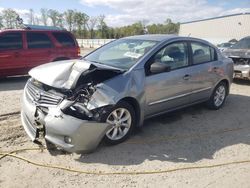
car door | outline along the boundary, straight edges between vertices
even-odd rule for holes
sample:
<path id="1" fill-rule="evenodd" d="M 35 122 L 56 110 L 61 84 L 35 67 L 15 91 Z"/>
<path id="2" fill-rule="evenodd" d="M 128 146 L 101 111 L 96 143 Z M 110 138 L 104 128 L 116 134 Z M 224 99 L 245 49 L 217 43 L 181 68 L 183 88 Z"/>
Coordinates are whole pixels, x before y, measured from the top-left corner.
<path id="1" fill-rule="evenodd" d="M 23 56 L 24 52 L 23 45 L 23 39 L 22 32 L 5 32 L 0 35 L 0 77 L 10 76 L 15 75 L 24 74 L 25 72 L 26 63 L 27 63 L 25 58 Z"/>
<path id="2" fill-rule="evenodd" d="M 145 88 L 146 102 L 147 106 L 145 110 L 146 116 L 150 116 L 159 113 L 177 108 L 187 104 L 190 102 L 189 98 L 192 90 L 192 86 L 189 80 L 189 74 L 190 70 L 189 63 L 188 46 L 186 42 L 174 42 L 164 47 L 153 56 L 145 66 L 146 76 Z M 153 74 L 150 69 L 154 63 L 162 63 L 166 65 L 170 68 L 170 71 Z"/>
<path id="3" fill-rule="evenodd" d="M 217 55 L 215 49 L 209 45 L 198 42 L 192 42 L 190 43 L 192 58 L 192 68 L 191 73 L 190 82 L 192 82 L 192 94 L 190 97 L 191 102 L 196 102 L 206 100 L 210 97 L 213 87 L 215 84 L 219 79 L 219 74 L 217 74 L 220 70 L 220 64 L 221 64 L 217 59 Z"/>
<path id="4" fill-rule="evenodd" d="M 46 33 L 42 32 L 27 32 L 26 35 L 27 44 L 27 48 L 25 56 L 26 56 L 28 60 L 28 64 L 29 68 L 32 68 L 39 65 L 52 61 L 55 53 L 54 51 L 55 49 L 53 44 L 50 38 Z"/>

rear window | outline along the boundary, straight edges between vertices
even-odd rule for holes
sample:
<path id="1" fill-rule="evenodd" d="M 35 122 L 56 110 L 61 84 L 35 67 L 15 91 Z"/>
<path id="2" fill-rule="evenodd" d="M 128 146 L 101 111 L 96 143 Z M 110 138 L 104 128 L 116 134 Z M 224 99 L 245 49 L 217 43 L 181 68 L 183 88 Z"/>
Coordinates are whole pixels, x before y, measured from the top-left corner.
<path id="1" fill-rule="evenodd" d="M 22 38 L 22 34 L 20 33 L 7 33 L 0 36 L 0 50 L 7 50 L 22 49 L 23 47 Z"/>
<path id="2" fill-rule="evenodd" d="M 47 48 L 52 48 L 53 46 L 53 45 L 49 37 L 44 33 L 27 33 L 27 38 L 28 48 L 30 49 Z"/>
<path id="3" fill-rule="evenodd" d="M 75 46 L 75 42 L 73 38 L 72 38 L 70 34 L 66 33 L 53 33 L 53 35 L 60 44 L 66 47 L 73 47 Z"/>
<path id="4" fill-rule="evenodd" d="M 231 47 L 234 49 L 250 49 L 250 37 L 246 38 L 244 38 L 242 39 L 234 45 Z"/>
<path id="5" fill-rule="evenodd" d="M 193 64 L 198 64 L 208 62 L 215 61 L 216 59 L 216 54 L 215 49 L 207 45 L 199 43 L 191 43 L 193 58 Z"/>

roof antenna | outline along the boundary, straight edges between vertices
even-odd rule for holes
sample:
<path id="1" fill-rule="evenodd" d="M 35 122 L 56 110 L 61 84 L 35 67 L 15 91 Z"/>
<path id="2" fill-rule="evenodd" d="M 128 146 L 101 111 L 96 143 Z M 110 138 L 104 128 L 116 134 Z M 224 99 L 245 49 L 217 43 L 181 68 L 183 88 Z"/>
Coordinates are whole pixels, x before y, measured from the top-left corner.
<path id="1" fill-rule="evenodd" d="M 189 33 L 188 36 L 189 38 L 191 35 L 191 33 Z"/>

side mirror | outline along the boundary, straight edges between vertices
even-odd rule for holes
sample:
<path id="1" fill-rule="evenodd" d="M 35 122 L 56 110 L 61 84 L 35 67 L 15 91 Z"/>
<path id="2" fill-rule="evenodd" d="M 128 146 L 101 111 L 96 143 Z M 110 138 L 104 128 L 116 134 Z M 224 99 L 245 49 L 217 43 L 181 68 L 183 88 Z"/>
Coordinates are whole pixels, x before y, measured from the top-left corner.
<path id="1" fill-rule="evenodd" d="M 169 72 L 171 69 L 171 67 L 163 63 L 156 62 L 152 64 L 151 64 L 150 68 L 150 72 L 153 74 L 155 74 L 165 72 Z"/>

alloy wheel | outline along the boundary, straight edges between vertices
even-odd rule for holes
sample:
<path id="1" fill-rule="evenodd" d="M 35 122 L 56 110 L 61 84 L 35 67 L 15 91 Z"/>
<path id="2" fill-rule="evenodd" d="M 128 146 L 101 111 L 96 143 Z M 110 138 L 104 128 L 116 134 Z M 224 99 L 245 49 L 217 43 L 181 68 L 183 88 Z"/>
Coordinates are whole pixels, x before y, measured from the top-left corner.
<path id="1" fill-rule="evenodd" d="M 106 136 L 111 140 L 118 140 L 124 137 L 128 132 L 131 126 L 132 120 L 131 114 L 130 113 L 127 109 L 123 108 L 117 108 L 110 113 L 106 121 L 108 123 L 112 125 L 112 128 L 106 132 Z"/>

